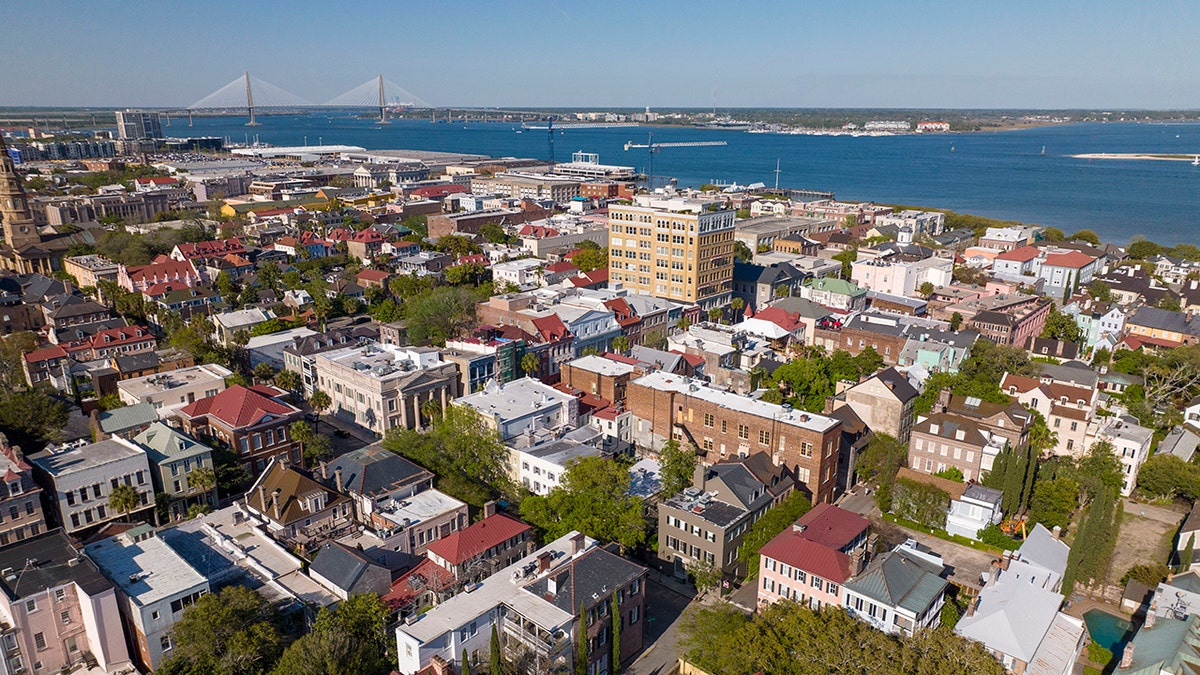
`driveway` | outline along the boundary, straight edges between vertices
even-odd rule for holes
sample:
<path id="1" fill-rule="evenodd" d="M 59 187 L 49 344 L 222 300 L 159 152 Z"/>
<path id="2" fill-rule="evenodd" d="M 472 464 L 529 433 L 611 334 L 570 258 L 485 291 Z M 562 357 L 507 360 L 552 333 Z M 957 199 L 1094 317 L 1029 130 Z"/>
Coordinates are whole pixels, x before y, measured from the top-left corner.
<path id="1" fill-rule="evenodd" d="M 646 585 L 647 593 L 646 622 L 644 626 L 644 650 L 623 672 L 629 675 L 668 675 L 674 672 L 678 661 L 678 635 L 679 620 L 684 610 L 693 600 L 694 589 L 688 584 L 683 584 L 669 577 L 662 577 L 652 570 Z"/>
<path id="2" fill-rule="evenodd" d="M 837 506 L 848 511 L 859 514 L 869 519 L 873 519 L 879 515 L 875 500 L 874 490 L 868 495 L 866 485 L 859 485 L 843 494 L 837 502 Z"/>
<path id="3" fill-rule="evenodd" d="M 885 521 L 877 522 L 882 540 L 886 542 L 888 550 L 910 538 L 941 556 L 945 565 L 950 568 L 947 578 L 960 586 L 979 588 L 981 584 L 981 574 L 990 570 L 991 563 L 1000 556 L 935 537 L 929 534 L 907 528 Z"/>
<path id="4" fill-rule="evenodd" d="M 356 424 L 338 418 L 331 415 L 321 415 L 317 432 L 328 436 L 332 442 L 332 455 L 336 457 L 366 446 L 376 441 L 374 434 Z"/>

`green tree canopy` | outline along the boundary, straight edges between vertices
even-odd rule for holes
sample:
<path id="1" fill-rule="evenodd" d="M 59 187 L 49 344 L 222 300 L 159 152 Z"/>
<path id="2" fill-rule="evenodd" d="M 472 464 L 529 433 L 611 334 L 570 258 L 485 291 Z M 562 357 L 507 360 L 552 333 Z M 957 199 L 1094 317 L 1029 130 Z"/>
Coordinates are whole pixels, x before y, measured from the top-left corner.
<path id="1" fill-rule="evenodd" d="M 544 531 L 547 539 L 557 539 L 574 529 L 601 541 L 615 541 L 628 548 L 644 543 L 646 532 L 646 522 L 642 512 L 642 500 L 629 494 L 631 476 L 624 465 L 603 457 L 586 457 L 569 463 L 558 486 L 545 496 L 529 496 L 521 502 L 521 515 L 529 522 Z"/>
<path id="2" fill-rule="evenodd" d="M 759 550 L 781 532 L 790 527 L 801 517 L 811 509 L 811 503 L 805 494 L 799 490 L 793 490 L 783 501 L 769 509 L 753 524 L 744 536 L 742 546 L 738 552 L 739 562 L 746 567 L 746 579 L 756 578 L 759 570 Z"/>
<path id="3" fill-rule="evenodd" d="M 321 609 L 310 632 L 291 644 L 283 654 L 271 675 L 385 675 L 391 671 L 395 659 L 394 654 L 395 641 L 389 631 L 389 610 L 377 595 L 370 594 L 351 595 L 333 611 L 326 608 Z"/>
<path id="4" fill-rule="evenodd" d="M 964 672 L 979 675 L 1003 675 L 1005 669 L 981 644 L 960 637 L 945 629 L 922 631 L 910 638 L 889 635 L 853 618 L 840 608 L 825 608 L 819 611 L 790 601 L 771 604 L 756 615 L 748 615 L 731 605 L 694 606 L 685 611 L 680 623 L 679 645 L 683 656 L 692 664 L 714 675 L 741 675 L 762 671 L 773 675 L 808 675 L 816 673 L 838 675 L 957 675 Z"/>
<path id="5" fill-rule="evenodd" d="M 164 660 L 157 671 L 169 675 L 255 675 L 267 672 L 282 651 L 283 639 L 277 624 L 278 616 L 268 602 L 254 590 L 235 585 L 203 596 L 185 611 L 172 630 L 173 649 L 171 656 Z"/>
<path id="6" fill-rule="evenodd" d="M 660 473 L 662 486 L 659 495 L 664 499 L 669 499 L 686 488 L 692 485 L 696 461 L 695 447 L 682 445 L 678 440 L 671 438 L 659 452 Z"/>

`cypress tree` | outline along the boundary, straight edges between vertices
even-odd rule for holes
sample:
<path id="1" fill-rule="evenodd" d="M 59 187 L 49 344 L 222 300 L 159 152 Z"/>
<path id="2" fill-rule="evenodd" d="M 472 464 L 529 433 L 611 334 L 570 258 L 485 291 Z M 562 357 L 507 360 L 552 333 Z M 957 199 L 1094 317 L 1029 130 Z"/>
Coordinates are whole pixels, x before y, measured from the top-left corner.
<path id="1" fill-rule="evenodd" d="M 1189 570 L 1193 560 L 1195 543 L 1195 536 L 1193 533 L 1189 538 L 1179 562 L 1179 569 L 1181 573 Z"/>
<path id="2" fill-rule="evenodd" d="M 465 646 L 462 651 L 461 660 L 461 675 L 471 675 L 471 671 L 470 666 L 468 659 L 468 653 Z"/>
<path id="3" fill-rule="evenodd" d="M 1030 502 L 1032 494 L 1038 467 L 1037 455 L 1032 448 L 1026 450 L 1027 458 L 1025 476 L 1025 483 L 1020 503 L 1019 510 L 1025 510 Z"/>
<path id="4" fill-rule="evenodd" d="M 621 669 L 621 629 L 622 617 L 619 605 L 617 593 L 614 593 L 611 600 L 612 648 L 612 662 L 610 671 L 613 675 L 617 675 Z"/>
<path id="5" fill-rule="evenodd" d="M 580 625 L 577 638 L 577 650 L 575 667 L 576 675 L 587 675 L 588 658 L 589 654 L 588 643 L 588 627 L 586 617 L 586 610 L 582 601 L 580 607 L 579 621 Z"/>
<path id="6" fill-rule="evenodd" d="M 501 675 L 502 671 L 503 665 L 499 641 L 497 631 L 496 624 L 493 623 L 491 631 L 490 656 L 490 660 L 489 675 Z"/>
<path id="7" fill-rule="evenodd" d="M 1025 478 L 1026 454 L 1019 451 L 1010 449 L 1006 470 L 1005 481 L 1003 489 L 1003 496 L 1002 507 L 1005 513 L 1011 516 L 1018 510 L 1021 500 L 1021 494 L 1024 486 Z"/>

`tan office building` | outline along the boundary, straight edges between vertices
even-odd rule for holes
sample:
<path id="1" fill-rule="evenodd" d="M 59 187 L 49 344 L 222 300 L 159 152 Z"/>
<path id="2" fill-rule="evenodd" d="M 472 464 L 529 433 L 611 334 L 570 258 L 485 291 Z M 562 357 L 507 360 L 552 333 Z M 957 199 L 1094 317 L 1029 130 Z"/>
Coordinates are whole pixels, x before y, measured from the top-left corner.
<path id="1" fill-rule="evenodd" d="M 732 296 L 733 254 L 735 211 L 726 209 L 709 211 L 710 204 L 701 200 L 649 198 L 642 195 L 634 205 L 609 205 L 610 282 L 619 283 L 632 291 L 685 303 L 697 304 L 706 309 L 725 306 Z"/>

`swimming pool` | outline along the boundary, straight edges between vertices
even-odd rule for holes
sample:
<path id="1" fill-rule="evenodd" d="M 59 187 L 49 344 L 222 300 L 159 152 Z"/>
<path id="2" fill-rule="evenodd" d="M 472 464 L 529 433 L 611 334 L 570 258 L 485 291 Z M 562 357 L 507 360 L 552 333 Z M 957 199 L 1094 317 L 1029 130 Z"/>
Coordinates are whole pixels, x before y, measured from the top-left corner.
<path id="1" fill-rule="evenodd" d="M 1089 634 L 1095 643 L 1111 651 L 1115 654 L 1119 654 L 1130 634 L 1132 624 L 1127 620 L 1099 609 L 1084 611 L 1083 618 Z"/>

